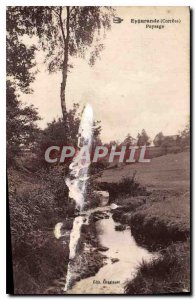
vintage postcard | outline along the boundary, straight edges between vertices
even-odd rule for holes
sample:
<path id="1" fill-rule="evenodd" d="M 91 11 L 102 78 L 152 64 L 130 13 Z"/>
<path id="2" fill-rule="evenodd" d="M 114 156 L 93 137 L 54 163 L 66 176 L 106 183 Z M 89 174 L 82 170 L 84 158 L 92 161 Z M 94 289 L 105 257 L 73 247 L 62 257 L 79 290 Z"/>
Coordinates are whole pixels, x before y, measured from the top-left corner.
<path id="1" fill-rule="evenodd" d="M 62 295 L 153 295 L 187 294 L 191 292 L 190 263 L 190 7 L 155 7 L 43 6 L 7 6 L 7 13 L 7 161 L 8 187 L 10 250 L 9 263 L 12 267 L 13 287 L 8 293 L 19 295 L 49 294 Z"/>

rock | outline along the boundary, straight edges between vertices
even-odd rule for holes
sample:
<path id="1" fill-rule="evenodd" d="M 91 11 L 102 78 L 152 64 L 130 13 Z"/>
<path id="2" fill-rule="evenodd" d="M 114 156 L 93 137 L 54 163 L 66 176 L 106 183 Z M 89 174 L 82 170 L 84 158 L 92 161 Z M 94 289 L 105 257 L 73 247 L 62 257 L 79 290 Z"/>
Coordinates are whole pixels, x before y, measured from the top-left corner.
<path id="1" fill-rule="evenodd" d="M 126 229 L 126 225 L 116 225 L 115 228 L 116 231 L 122 231 Z"/>
<path id="2" fill-rule="evenodd" d="M 95 194 L 99 197 L 100 205 L 103 206 L 107 205 L 107 204 L 109 200 L 109 192 L 105 191 L 94 191 Z"/>
<path id="3" fill-rule="evenodd" d="M 102 252 L 103 251 L 108 251 L 110 249 L 107 247 L 103 246 L 99 246 L 97 250 Z"/>
<path id="4" fill-rule="evenodd" d="M 81 213 L 78 215 L 85 217 L 86 217 L 87 214 L 85 213 Z"/>
<path id="5" fill-rule="evenodd" d="M 119 206 L 114 203 L 113 202 L 110 206 L 111 209 L 114 210 L 119 207 Z"/>
<path id="6" fill-rule="evenodd" d="M 112 258 L 111 260 L 112 264 L 119 261 L 119 259 L 117 258 Z"/>
<path id="7" fill-rule="evenodd" d="M 90 221 L 91 219 L 94 223 L 95 222 L 102 219 L 108 219 L 109 217 L 109 215 L 107 213 L 103 212 L 97 212 L 93 213 L 90 217 Z"/>

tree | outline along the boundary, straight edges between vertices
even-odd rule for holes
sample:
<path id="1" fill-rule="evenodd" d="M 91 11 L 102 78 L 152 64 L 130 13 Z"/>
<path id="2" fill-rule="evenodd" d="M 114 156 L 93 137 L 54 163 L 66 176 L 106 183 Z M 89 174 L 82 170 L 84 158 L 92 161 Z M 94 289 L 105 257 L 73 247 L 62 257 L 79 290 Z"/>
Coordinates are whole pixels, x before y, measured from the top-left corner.
<path id="1" fill-rule="evenodd" d="M 22 154 L 24 150 L 31 150 L 34 144 L 39 130 L 35 122 L 40 119 L 37 110 L 32 106 L 26 106 L 22 104 L 19 98 L 18 92 L 29 93 L 31 92 L 30 85 L 34 79 L 34 74 L 31 69 L 35 66 L 35 56 L 36 46 L 28 46 L 23 43 L 22 38 L 25 34 L 29 34 L 29 29 L 25 26 L 21 25 L 21 18 L 18 10 L 13 7 L 8 7 L 6 19 L 7 23 L 6 49 L 7 53 L 6 58 L 7 81 L 6 83 L 7 101 L 6 105 L 7 121 L 6 125 L 7 129 L 7 150 L 8 166 L 14 163 L 16 158 Z"/>
<path id="2" fill-rule="evenodd" d="M 128 133 L 124 141 L 123 140 L 123 145 L 130 145 L 130 146 L 134 144 L 134 138 Z"/>
<path id="3" fill-rule="evenodd" d="M 90 65 L 94 65 L 96 58 L 99 57 L 100 53 L 103 49 L 103 45 L 101 41 L 104 36 L 106 30 L 110 29 L 111 25 L 110 18 L 113 14 L 113 10 L 111 7 L 69 6 L 64 7 L 60 6 L 51 7 L 47 6 L 32 7 L 18 7 L 12 8 L 12 16 L 13 20 L 20 24 L 21 28 L 26 28 L 30 35 L 36 34 L 46 55 L 46 60 L 49 72 L 62 71 L 62 79 L 60 91 L 61 105 L 62 113 L 65 126 L 65 133 L 68 139 L 69 134 L 68 133 L 69 129 L 67 117 L 67 112 L 65 95 L 68 73 L 73 66 L 70 64 L 69 59 L 72 56 L 78 56 L 85 58 L 88 48 L 93 47 L 88 60 Z"/>
<path id="4" fill-rule="evenodd" d="M 159 132 L 155 137 L 153 141 L 154 145 L 157 146 L 161 146 L 164 140 L 164 136 L 162 132 Z"/>
<path id="5" fill-rule="evenodd" d="M 190 126 L 191 125 L 187 124 L 184 130 L 180 132 L 180 144 L 182 147 L 183 148 L 190 146 Z"/>
<path id="6" fill-rule="evenodd" d="M 16 93 L 15 89 L 9 80 L 7 83 L 7 91 L 6 89 L 7 97 L 6 107 L 7 117 L 7 150 L 8 164 L 10 165 L 15 162 L 15 158 L 22 154 L 23 150 L 31 150 L 34 145 L 36 138 L 38 133 L 39 135 L 39 130 L 35 122 L 40 119 L 37 110 L 32 106 L 23 106 Z"/>
<path id="7" fill-rule="evenodd" d="M 150 144 L 150 139 L 145 130 L 143 129 L 140 135 L 138 132 L 137 139 L 138 137 L 137 146 L 142 146 L 146 145 L 149 146 Z"/>
<path id="8" fill-rule="evenodd" d="M 56 120 L 54 119 L 53 121 L 47 124 L 47 127 L 43 130 L 41 136 L 40 134 L 39 148 L 41 152 L 38 151 L 38 155 L 41 159 L 42 164 L 43 163 L 44 155 L 45 152 L 48 147 L 53 146 L 57 146 L 61 147 L 67 145 L 67 141 L 65 140 L 64 123 L 63 118 L 59 118 Z M 70 125 L 70 135 L 72 143 L 74 147 L 77 147 L 78 139 L 78 131 L 80 123 L 81 118 L 80 107 L 78 103 L 74 103 L 73 108 L 66 112 L 67 116 L 66 117 Z M 99 137 L 101 130 L 100 121 L 94 121 L 93 143 L 93 147 L 97 144 L 97 140 L 100 145 L 100 143 Z"/>
<path id="9" fill-rule="evenodd" d="M 34 45 L 28 46 L 23 43 L 22 38 L 25 34 L 29 34 L 29 31 L 27 27 L 21 24 L 21 17 L 19 9 L 10 6 L 7 8 L 6 21 L 6 28 L 7 32 L 6 39 L 6 65 L 7 77 L 12 83 L 15 87 L 19 88 L 22 92 L 27 93 L 31 92 L 30 85 L 34 78 L 34 74 L 31 69 L 35 66 L 35 54 L 36 48 Z"/>

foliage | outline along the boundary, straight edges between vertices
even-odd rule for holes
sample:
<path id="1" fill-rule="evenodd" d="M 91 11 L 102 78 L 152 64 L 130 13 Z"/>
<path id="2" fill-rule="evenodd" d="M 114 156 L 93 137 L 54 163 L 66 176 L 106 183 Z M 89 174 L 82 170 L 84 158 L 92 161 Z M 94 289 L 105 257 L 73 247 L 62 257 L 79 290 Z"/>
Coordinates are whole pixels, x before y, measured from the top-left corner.
<path id="1" fill-rule="evenodd" d="M 108 167 L 110 165 L 108 161 L 104 160 L 100 160 L 102 161 L 99 161 L 95 163 L 96 162 L 91 162 L 90 169 L 89 167 L 90 171 L 90 175 L 93 175 L 97 177 L 101 176 L 102 171 Z"/>
<path id="2" fill-rule="evenodd" d="M 70 221 L 74 210 L 73 203 L 68 202 L 66 187 L 63 178 L 63 169 L 58 167 L 46 171 L 42 170 L 38 174 L 26 173 L 9 168 L 8 174 L 9 176 L 9 199 L 11 226 L 12 248 L 14 273 L 15 293 L 26 294 L 44 293 L 44 289 L 48 288 L 52 284 L 52 280 L 64 275 L 66 270 L 66 262 L 68 262 L 69 251 L 68 246 L 56 240 L 53 234 L 53 229 L 57 222 L 65 222 Z"/>
<path id="3" fill-rule="evenodd" d="M 46 129 L 43 130 L 43 133 L 41 137 L 41 148 L 44 148 L 44 151 L 47 147 L 52 146 L 62 146 L 67 144 L 65 133 L 66 128 L 65 127 L 62 118 L 58 118 L 56 121 L 55 118 L 52 122 L 48 123 Z M 70 109 L 67 113 L 67 119 L 70 125 L 70 129 L 71 139 L 74 145 L 75 147 L 77 143 L 77 138 L 78 130 L 80 122 L 80 116 L 78 111 L 79 107 L 79 105 L 78 104 L 74 104 L 72 109 Z"/>
<path id="4" fill-rule="evenodd" d="M 112 148 L 112 146 L 118 146 L 119 145 L 119 141 L 113 140 L 111 141 L 107 144 L 104 145 L 109 147 L 107 148 Z"/>
<path id="5" fill-rule="evenodd" d="M 165 136 L 163 141 L 161 145 L 161 147 L 165 149 L 166 151 L 167 152 L 171 147 L 180 146 L 181 142 L 180 136 L 178 135 L 173 137 L 172 135 L 170 136 Z"/>
<path id="6" fill-rule="evenodd" d="M 187 124 L 184 130 L 180 132 L 180 143 L 182 148 L 184 148 L 190 146 L 190 126 L 191 125 Z"/>
<path id="7" fill-rule="evenodd" d="M 153 142 L 155 146 L 161 146 L 164 139 L 163 133 L 161 132 L 159 132 L 155 137 L 153 141 Z"/>
<path id="8" fill-rule="evenodd" d="M 154 145 L 157 146 L 165 148 L 167 151 L 172 147 L 177 147 L 178 151 L 176 150 L 178 153 L 180 150 L 184 150 L 185 148 L 190 146 L 190 126 L 191 125 L 187 124 L 184 129 L 185 130 L 179 131 L 178 135 L 176 135 L 164 136 L 162 132 L 159 132 L 155 137 L 153 141 Z"/>
<path id="9" fill-rule="evenodd" d="M 6 49 L 7 53 L 6 58 L 6 69 L 8 78 L 11 80 L 12 84 L 15 83 L 21 90 L 21 91 L 26 93 L 30 92 L 30 84 L 34 79 L 34 74 L 31 69 L 35 66 L 35 55 L 36 47 L 33 45 L 29 46 L 23 42 L 22 38 L 25 34 L 29 34 L 29 30 L 27 26 L 22 22 L 23 15 L 20 13 L 20 9 L 18 7 L 14 7 L 8 6 L 7 8 L 6 21 L 7 36 L 6 37 Z"/>
<path id="10" fill-rule="evenodd" d="M 145 194 L 145 188 L 141 187 L 141 186 L 135 179 L 135 174 L 136 176 L 135 172 L 131 178 L 127 177 L 123 177 L 121 180 L 121 181 L 113 183 L 111 182 L 100 182 L 98 185 L 100 189 L 108 191 L 110 195 L 110 200 L 112 200 L 116 199 L 121 196 L 133 196 Z"/>
<path id="11" fill-rule="evenodd" d="M 149 146 L 150 144 L 150 138 L 147 134 L 145 130 L 143 129 L 140 135 L 139 132 L 137 138 L 138 138 L 137 145 L 138 146 L 142 146 L 146 145 Z"/>
<path id="12" fill-rule="evenodd" d="M 85 57 L 86 50 L 94 44 L 94 50 L 91 51 L 90 63 L 93 64 L 103 47 L 101 40 L 104 34 L 104 30 L 108 30 L 111 26 L 110 21 L 110 17 L 113 12 L 112 7 L 84 6 L 61 7 L 59 6 L 17 6 L 15 7 L 9 7 L 8 11 L 9 11 L 12 18 L 12 22 L 15 22 L 21 33 L 26 33 L 30 35 L 36 34 L 39 39 L 42 48 L 46 54 L 46 60 L 48 63 L 48 67 L 51 72 L 61 69 L 63 65 L 64 55 L 64 50 L 66 45 L 64 39 L 68 38 L 68 43 L 67 47 L 69 56 L 78 56 Z M 69 23 L 67 23 L 68 17 L 69 19 Z M 68 30 L 69 32 L 69 36 L 67 36 Z"/>
<path id="13" fill-rule="evenodd" d="M 24 150 L 32 150 L 38 134 L 40 133 L 35 121 L 41 120 L 36 109 L 32 105 L 28 106 L 23 105 L 19 98 L 18 92 L 31 93 L 30 85 L 34 79 L 34 74 L 31 69 L 35 66 L 35 56 L 36 46 L 29 46 L 23 42 L 23 37 L 29 33 L 28 29 L 21 21 L 22 17 L 18 8 L 8 6 L 7 9 L 6 23 L 7 29 L 6 43 L 7 47 L 6 66 L 8 79 L 6 88 L 7 96 L 7 102 L 6 106 L 7 114 L 7 156 L 9 165 L 15 163 L 17 157 L 24 153 Z"/>
<path id="14" fill-rule="evenodd" d="M 124 141 L 123 140 L 123 145 L 130 146 L 134 144 L 134 138 L 128 133 Z"/>
<path id="15" fill-rule="evenodd" d="M 73 106 L 73 108 L 69 110 L 66 114 L 67 114 L 66 118 L 68 122 L 70 127 L 70 131 L 71 139 L 66 140 L 66 133 L 65 135 L 66 127 L 65 129 L 63 118 L 60 118 L 56 120 L 55 119 L 50 123 L 48 123 L 46 128 L 43 130 L 41 136 L 40 134 L 38 149 L 37 153 L 39 162 L 43 162 L 44 165 L 46 165 L 44 161 L 44 154 L 47 148 L 51 146 L 57 146 L 62 147 L 68 145 L 72 145 L 77 148 L 78 138 L 78 131 L 80 123 L 81 117 L 80 109 L 79 104 L 75 103 Z M 93 144 L 97 145 L 97 141 L 100 141 L 99 137 L 101 130 L 100 121 L 94 121 L 93 140 Z"/>
<path id="16" fill-rule="evenodd" d="M 85 59 L 85 55 L 88 49 L 91 48 L 90 56 L 88 60 L 90 65 L 94 65 L 96 59 L 100 54 L 104 47 L 101 41 L 105 34 L 105 31 L 111 28 L 110 19 L 113 13 L 113 9 L 110 7 L 86 6 L 74 6 L 70 7 L 54 6 L 17 6 L 8 8 L 8 24 L 11 32 L 12 28 L 12 22 L 16 23 L 16 31 L 20 34 L 27 34 L 31 36 L 35 35 L 38 39 L 41 47 L 45 54 L 45 61 L 47 64 L 49 72 L 62 71 L 62 79 L 60 93 L 60 98 L 64 124 L 66 128 L 65 134 L 67 139 L 70 138 L 69 131 L 70 127 L 67 121 L 67 110 L 66 106 L 65 95 L 68 72 L 74 66 L 69 63 L 69 56 L 79 56 Z"/>
<path id="17" fill-rule="evenodd" d="M 32 150 L 33 147 L 38 134 L 39 134 L 39 130 L 35 122 L 40 119 L 37 110 L 32 106 L 23 106 L 16 93 L 16 91 L 10 81 L 7 81 L 7 101 L 6 105 L 7 119 L 7 144 L 8 164 L 12 164 L 14 162 L 15 158 L 22 154 L 23 150 Z"/>

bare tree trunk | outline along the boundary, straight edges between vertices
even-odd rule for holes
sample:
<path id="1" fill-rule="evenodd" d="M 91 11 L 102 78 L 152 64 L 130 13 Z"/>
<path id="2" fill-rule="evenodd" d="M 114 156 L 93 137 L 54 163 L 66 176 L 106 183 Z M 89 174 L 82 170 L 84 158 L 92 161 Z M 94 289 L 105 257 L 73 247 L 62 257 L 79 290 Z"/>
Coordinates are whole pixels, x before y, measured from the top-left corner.
<path id="1" fill-rule="evenodd" d="M 62 79 L 60 92 L 61 104 L 62 113 L 65 126 L 66 136 L 67 141 L 70 141 L 70 133 L 68 121 L 67 116 L 67 111 L 66 106 L 65 95 L 67 80 L 68 67 L 69 49 L 69 25 L 70 11 L 68 6 L 66 7 L 67 11 L 66 28 L 66 35 L 65 37 L 65 32 L 63 27 L 62 14 L 62 7 L 60 7 L 60 25 L 63 39 L 64 45 L 64 50 L 63 48 L 64 54 L 64 56 L 62 70 Z"/>

